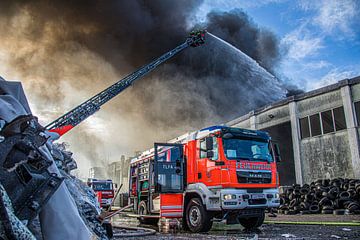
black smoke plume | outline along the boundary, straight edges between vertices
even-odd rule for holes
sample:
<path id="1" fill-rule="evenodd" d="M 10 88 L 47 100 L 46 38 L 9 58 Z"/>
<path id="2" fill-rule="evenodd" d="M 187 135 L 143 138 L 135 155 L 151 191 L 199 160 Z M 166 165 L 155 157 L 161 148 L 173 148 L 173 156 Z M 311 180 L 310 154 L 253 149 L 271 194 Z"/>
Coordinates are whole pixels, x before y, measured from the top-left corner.
<path id="1" fill-rule="evenodd" d="M 198 23 L 193 20 L 203 1 L 194 0 L 180 1 L 162 0 L 101 1 L 97 0 L 60 1 L 37 0 L 39 1 L 0 1 L 0 20 L 1 40 L 0 52 L 4 53 L 1 59 L 3 75 L 9 79 L 21 79 L 25 85 L 33 107 L 45 124 L 117 80 L 183 42 L 192 28 L 201 26 L 235 46 L 254 59 L 269 72 L 274 73 L 274 68 L 280 60 L 278 40 L 273 33 L 256 25 L 244 11 L 238 9 L 227 12 L 209 12 L 206 23 Z M 70 132 L 66 138 L 79 155 L 89 160 L 90 156 L 108 155 L 112 158 L 151 146 L 153 141 L 163 141 L 189 130 L 197 129 L 211 124 L 226 122 L 255 108 L 278 99 L 284 95 L 276 78 L 262 77 L 261 73 L 254 74 L 249 61 L 214 39 L 209 37 L 205 46 L 187 50 L 169 61 L 141 80 L 105 106 L 96 116 L 96 126 L 101 126 L 100 131 L 91 121 Z M 71 134 L 79 134 L 76 138 Z"/>

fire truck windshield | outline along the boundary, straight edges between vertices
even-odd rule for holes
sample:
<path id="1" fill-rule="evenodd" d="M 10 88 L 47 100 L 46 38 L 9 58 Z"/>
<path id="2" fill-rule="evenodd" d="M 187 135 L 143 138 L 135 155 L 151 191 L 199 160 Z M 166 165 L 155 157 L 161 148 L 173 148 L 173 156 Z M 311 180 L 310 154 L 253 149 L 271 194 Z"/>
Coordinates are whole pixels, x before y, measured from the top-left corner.
<path id="1" fill-rule="evenodd" d="M 259 161 L 263 161 L 272 162 L 273 160 L 272 156 L 269 149 L 269 142 L 265 140 L 250 138 L 223 138 L 224 153 L 227 159 L 232 160 L 242 160 Z"/>
<path id="2" fill-rule="evenodd" d="M 93 190 L 96 191 L 111 190 L 112 190 L 112 183 L 108 182 L 94 182 L 93 185 Z"/>

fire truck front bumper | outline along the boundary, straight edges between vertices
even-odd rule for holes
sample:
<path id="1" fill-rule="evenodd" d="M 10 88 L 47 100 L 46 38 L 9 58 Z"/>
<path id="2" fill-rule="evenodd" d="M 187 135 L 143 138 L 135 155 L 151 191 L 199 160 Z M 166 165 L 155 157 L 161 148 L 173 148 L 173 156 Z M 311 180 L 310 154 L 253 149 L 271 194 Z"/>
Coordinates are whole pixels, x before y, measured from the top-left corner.
<path id="1" fill-rule="evenodd" d="M 112 199 L 110 198 L 105 198 L 101 199 L 101 206 L 107 207 L 108 205 L 109 207 L 112 201 Z"/>
<path id="2" fill-rule="evenodd" d="M 263 189 L 259 190 L 255 189 L 222 189 L 220 194 L 221 200 L 221 208 L 224 210 L 235 210 L 249 208 L 277 208 L 280 204 L 279 192 L 276 188 L 274 189 Z"/>

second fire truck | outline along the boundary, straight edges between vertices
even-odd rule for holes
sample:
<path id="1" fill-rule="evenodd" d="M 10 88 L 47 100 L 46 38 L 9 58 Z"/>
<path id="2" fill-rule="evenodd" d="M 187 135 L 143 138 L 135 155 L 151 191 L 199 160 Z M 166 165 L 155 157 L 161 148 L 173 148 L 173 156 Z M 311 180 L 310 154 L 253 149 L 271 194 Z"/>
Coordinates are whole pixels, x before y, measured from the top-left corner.
<path id="1" fill-rule="evenodd" d="M 117 187 L 113 183 L 111 179 L 105 180 L 100 180 L 92 178 L 88 178 L 87 185 L 94 191 L 98 198 L 101 207 L 104 208 L 110 208 L 114 197 L 114 187 Z"/>
<path id="2" fill-rule="evenodd" d="M 144 223 L 160 218 L 177 218 L 182 220 L 184 228 L 194 232 L 205 232 L 211 229 L 213 220 L 226 220 L 227 224 L 241 223 L 245 228 L 257 228 L 264 222 L 266 208 L 278 207 L 280 203 L 278 188 L 279 180 L 275 162 L 281 161 L 278 146 L 272 142 L 270 137 L 266 132 L 221 126 L 215 126 L 186 134 L 167 143 L 155 143 L 154 148 L 144 152 L 138 157 L 131 161 L 129 182 L 130 190 L 130 200 L 134 205 L 133 211 L 138 214 L 140 221 Z"/>

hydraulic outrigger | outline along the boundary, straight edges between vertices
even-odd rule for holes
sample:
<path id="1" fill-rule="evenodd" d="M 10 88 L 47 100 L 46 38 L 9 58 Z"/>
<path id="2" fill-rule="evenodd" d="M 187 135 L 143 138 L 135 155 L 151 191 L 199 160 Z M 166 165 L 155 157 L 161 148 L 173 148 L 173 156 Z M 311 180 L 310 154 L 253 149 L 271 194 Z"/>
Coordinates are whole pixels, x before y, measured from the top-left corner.
<path id="1" fill-rule="evenodd" d="M 70 130 L 90 116 L 99 110 L 101 106 L 116 96 L 124 90 L 131 85 L 138 79 L 150 72 L 162 63 L 166 61 L 188 47 L 196 47 L 204 44 L 206 31 L 204 30 L 197 31 L 192 31 L 184 43 L 169 51 L 150 63 L 142 67 L 137 70 L 109 87 L 86 101 L 81 104 L 52 122 L 45 127 L 51 132 L 56 132 L 61 136 Z"/>

